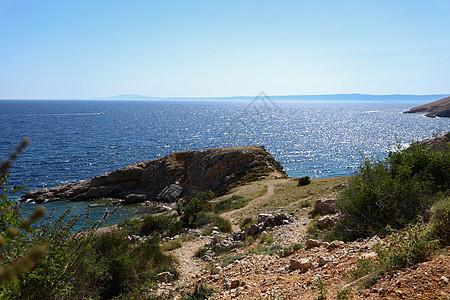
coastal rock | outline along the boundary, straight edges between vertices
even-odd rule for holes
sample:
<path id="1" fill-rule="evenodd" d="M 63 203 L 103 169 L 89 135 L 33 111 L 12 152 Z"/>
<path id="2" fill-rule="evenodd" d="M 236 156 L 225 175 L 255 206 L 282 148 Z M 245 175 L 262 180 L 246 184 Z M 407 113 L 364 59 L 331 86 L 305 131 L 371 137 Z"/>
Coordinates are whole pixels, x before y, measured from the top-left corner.
<path id="1" fill-rule="evenodd" d="M 238 181 L 254 168 L 262 168 L 268 173 L 283 168 L 262 146 L 246 146 L 244 147 L 234 147 L 193 151 L 177 152 L 158 159 L 134 164 L 121 169 L 74 184 L 68 184 L 52 188 L 35 191 L 29 191 L 22 196 L 21 201 L 30 201 L 41 202 L 64 199 L 71 200 L 90 200 L 104 197 L 109 198 L 124 199 L 126 203 L 134 203 L 149 200 L 155 200 L 167 202 L 173 202 L 179 197 L 189 194 L 194 191 L 200 191 L 211 190 L 217 193 L 225 191 L 228 185 Z"/>
<path id="2" fill-rule="evenodd" d="M 450 95 L 449 97 L 443 98 L 439 100 L 423 105 L 415 107 L 404 113 L 423 113 L 428 117 L 450 117 Z"/>

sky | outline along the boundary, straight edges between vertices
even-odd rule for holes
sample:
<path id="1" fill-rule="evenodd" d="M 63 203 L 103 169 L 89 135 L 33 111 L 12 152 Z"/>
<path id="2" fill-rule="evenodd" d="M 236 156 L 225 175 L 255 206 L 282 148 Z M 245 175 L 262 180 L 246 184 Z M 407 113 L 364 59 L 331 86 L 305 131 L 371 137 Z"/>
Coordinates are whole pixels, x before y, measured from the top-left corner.
<path id="1" fill-rule="evenodd" d="M 295 95 L 349 93 L 392 94 L 450 94 L 450 0 L 389 1 L 379 0 L 258 1 L 242 0 L 204 1 L 188 0 L 152 1 L 79 0 L 75 1 L 47 0 L 32 1 L 20 0 L 0 0 L 0 99 L 37 99 L 105 97 L 123 94 L 137 94 L 155 97 L 198 97 L 255 96 L 262 91 L 269 95 Z"/>

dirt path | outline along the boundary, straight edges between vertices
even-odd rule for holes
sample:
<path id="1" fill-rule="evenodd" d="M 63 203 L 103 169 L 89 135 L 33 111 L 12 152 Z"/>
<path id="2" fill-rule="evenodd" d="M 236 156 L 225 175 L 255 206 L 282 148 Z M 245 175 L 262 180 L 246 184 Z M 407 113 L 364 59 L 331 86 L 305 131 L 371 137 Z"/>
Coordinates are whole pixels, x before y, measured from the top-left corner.
<path id="1" fill-rule="evenodd" d="M 201 248 L 206 244 L 210 242 L 210 237 L 201 237 L 192 241 L 184 242 L 180 248 L 167 252 L 174 256 L 178 259 L 179 265 L 178 270 L 181 274 L 177 283 L 178 285 L 184 283 L 190 282 L 193 276 L 202 272 L 204 262 L 194 257 L 196 251 Z"/>
<path id="2" fill-rule="evenodd" d="M 275 193 L 275 185 L 287 179 L 272 179 L 270 180 L 264 180 L 263 183 L 267 188 L 267 192 L 263 195 L 252 200 L 245 206 L 241 208 L 221 214 L 222 217 L 230 221 L 232 225 L 232 231 L 240 231 L 239 224 L 239 218 L 237 217 L 241 212 L 250 210 L 252 208 L 265 201 Z"/>

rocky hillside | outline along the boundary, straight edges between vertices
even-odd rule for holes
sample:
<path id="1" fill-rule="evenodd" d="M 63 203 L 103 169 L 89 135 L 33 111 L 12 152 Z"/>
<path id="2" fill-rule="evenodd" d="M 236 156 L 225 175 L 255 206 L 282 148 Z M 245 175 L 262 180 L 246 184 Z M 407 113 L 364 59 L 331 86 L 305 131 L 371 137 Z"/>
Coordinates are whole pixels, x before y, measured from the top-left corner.
<path id="1" fill-rule="evenodd" d="M 265 179 L 235 189 L 228 195 L 245 193 L 253 185 L 265 185 L 270 186 L 265 195 L 252 200 L 246 208 L 247 215 L 258 219 L 255 224 L 230 234 L 223 234 L 213 231 L 210 237 L 210 245 L 215 245 L 200 258 L 193 257 L 196 248 L 192 242 L 179 248 L 174 254 L 182 263 L 181 273 L 188 275 L 179 282 L 167 283 L 159 282 L 159 292 L 166 295 L 175 290 L 170 299 L 181 299 L 199 284 L 214 290 L 208 299 L 386 299 L 450 299 L 450 286 L 449 282 L 450 264 L 449 248 L 440 250 L 431 260 L 406 268 L 391 271 L 372 278 L 372 273 L 365 275 L 360 273 L 371 268 L 370 263 L 378 257 L 374 249 L 375 245 L 386 240 L 377 236 L 346 243 L 341 241 L 323 242 L 311 238 L 313 227 L 328 227 L 326 219 L 334 215 L 334 204 L 337 192 L 345 182 L 332 179 L 313 179 L 310 185 L 299 187 L 294 179 L 279 179 Z M 199 232 L 190 232 L 196 236 L 197 247 L 205 246 L 205 237 Z M 232 219 L 246 217 L 236 213 L 228 216 Z M 190 257 L 178 256 L 186 250 L 190 250 Z M 248 243 L 244 241 L 252 240 L 251 236 L 255 237 L 253 242 Z M 319 216 L 313 217 L 314 212 L 319 212 Z"/>
<path id="2" fill-rule="evenodd" d="M 74 184 L 68 184 L 51 188 L 28 192 L 22 196 L 22 201 L 29 201 L 42 202 L 62 199 L 77 200 L 90 200 L 104 197 L 109 198 L 124 199 L 126 203 L 140 203 L 148 200 L 167 201 L 174 201 L 179 197 L 197 190 L 212 190 L 219 193 L 225 190 L 227 186 L 237 182 L 243 178 L 253 174 L 253 179 L 259 179 L 258 174 L 263 174 L 277 170 L 281 170 L 282 166 L 261 146 L 247 146 L 172 153 L 159 159 L 134 164 L 121 169 Z"/>
<path id="3" fill-rule="evenodd" d="M 415 107 L 404 113 L 423 113 L 428 117 L 450 117 L 450 97 L 446 97 L 446 98 L 441 99 L 427 104 Z"/>

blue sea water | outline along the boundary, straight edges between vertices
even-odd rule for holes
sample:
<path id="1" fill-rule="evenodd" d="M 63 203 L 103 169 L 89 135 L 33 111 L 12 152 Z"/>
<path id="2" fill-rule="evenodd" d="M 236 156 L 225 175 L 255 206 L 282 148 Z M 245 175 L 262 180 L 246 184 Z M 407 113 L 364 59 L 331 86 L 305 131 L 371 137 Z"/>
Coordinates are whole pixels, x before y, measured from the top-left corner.
<path id="1" fill-rule="evenodd" d="M 450 130 L 450 120 L 443 118 L 427 118 L 419 114 L 403 114 L 401 113 L 424 102 L 357 101 L 290 101 L 158 101 L 8 100 L 1 100 L 0 105 L 0 152 L 5 157 L 24 135 L 30 138 L 31 144 L 14 164 L 12 183 L 26 186 L 30 189 L 37 189 L 76 182 L 109 172 L 134 163 L 158 158 L 175 151 L 196 150 L 219 147 L 262 144 L 280 162 L 290 176 L 308 176 L 318 178 L 349 175 L 356 171 L 363 156 L 382 157 L 393 146 L 398 143 L 405 145 L 413 141 L 432 137 L 433 133 Z M 84 213 L 88 204 L 62 201 L 45 204 L 49 208 L 55 208 L 57 215 L 71 205 L 74 212 Z M 108 222 L 113 223 L 139 213 L 139 207 L 127 207 L 120 209 Z M 98 220 L 109 206 L 98 204 L 91 212 Z"/>

